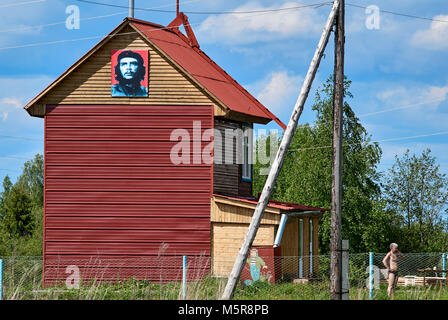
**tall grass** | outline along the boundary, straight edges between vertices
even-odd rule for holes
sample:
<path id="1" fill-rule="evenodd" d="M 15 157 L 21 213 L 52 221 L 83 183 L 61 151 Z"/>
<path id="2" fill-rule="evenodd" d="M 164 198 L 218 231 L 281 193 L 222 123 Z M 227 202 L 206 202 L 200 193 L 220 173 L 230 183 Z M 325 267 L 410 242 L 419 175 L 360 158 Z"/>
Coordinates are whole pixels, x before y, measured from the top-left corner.
<path id="1" fill-rule="evenodd" d="M 113 281 L 104 281 L 100 277 L 86 282 L 77 289 L 68 289 L 62 281 L 50 287 L 42 287 L 42 261 L 40 257 L 9 258 L 5 265 L 4 276 L 4 299 L 25 300 L 140 300 L 175 300 L 182 299 L 182 281 L 155 282 L 133 279 Z M 250 286 L 239 285 L 235 292 L 234 299 L 239 300 L 251 299 L 284 300 L 329 300 L 329 280 L 323 276 L 323 280 L 299 284 L 286 281 L 274 285 L 267 282 L 256 282 Z M 190 276 L 197 281 L 188 281 L 186 291 L 186 300 L 208 300 L 220 298 L 228 279 L 209 276 L 204 277 L 198 273 Z M 401 300 L 448 300 L 448 285 L 437 284 L 423 287 L 397 287 L 394 299 Z M 357 268 L 351 266 L 350 281 L 351 279 L 350 300 L 369 300 L 369 291 L 364 286 L 364 264 L 357 264 Z M 379 289 L 374 290 L 374 300 L 380 300 L 389 299 L 387 295 L 387 284 L 381 283 Z M 199 269 L 191 268 L 192 272 Z"/>

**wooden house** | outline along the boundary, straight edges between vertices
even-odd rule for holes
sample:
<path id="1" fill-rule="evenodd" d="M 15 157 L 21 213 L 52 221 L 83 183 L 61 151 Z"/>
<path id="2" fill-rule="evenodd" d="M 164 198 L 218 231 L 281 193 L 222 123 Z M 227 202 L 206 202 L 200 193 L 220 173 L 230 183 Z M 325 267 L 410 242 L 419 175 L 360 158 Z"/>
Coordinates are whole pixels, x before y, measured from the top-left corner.
<path id="1" fill-rule="evenodd" d="M 44 279 L 46 283 L 66 278 L 65 265 L 78 265 L 83 278 L 92 277 L 91 270 L 102 271 L 104 266 L 95 262 L 108 260 L 125 261 L 126 270 L 110 268 L 100 275 L 105 278 L 122 277 L 145 277 L 157 281 L 161 268 L 154 264 L 160 256 L 173 258 L 172 262 L 162 268 L 167 281 L 177 279 L 182 254 L 190 259 L 201 256 L 211 257 L 210 262 L 197 267 L 203 272 L 219 276 L 228 275 L 245 234 L 257 201 L 252 195 L 252 166 L 246 161 L 251 149 L 249 133 L 254 123 L 265 124 L 273 120 L 285 129 L 285 125 L 205 54 L 200 48 L 185 16 L 181 14 L 167 27 L 131 18 L 125 20 L 24 107 L 31 116 L 43 118 L 45 123 L 44 164 L 45 168 L 44 199 Z M 306 256 L 318 253 L 318 222 L 324 210 L 295 204 L 270 201 L 253 246 L 266 256 Z M 114 63 L 121 61 L 115 54 L 124 51 L 144 52 L 146 86 L 136 95 L 113 95 Z M 233 163 L 203 162 L 195 147 L 201 150 L 216 143 L 216 138 L 206 134 L 210 128 L 222 132 L 238 129 L 241 134 L 231 138 L 225 137 L 219 148 L 225 154 L 231 146 Z M 180 141 L 173 141 L 173 131 L 179 129 L 193 138 L 187 156 L 193 160 L 178 164 L 171 161 L 172 148 Z M 292 265 L 280 272 L 309 276 L 311 261 L 305 261 L 305 266 Z M 273 249 L 278 230 L 284 230 L 280 245 Z M 284 228 L 281 224 L 282 216 L 289 217 Z M 127 52 L 122 56 L 133 62 L 131 53 Z M 187 35 L 180 32 L 179 27 L 183 22 Z M 215 156 L 218 147 L 214 146 L 211 156 Z"/>

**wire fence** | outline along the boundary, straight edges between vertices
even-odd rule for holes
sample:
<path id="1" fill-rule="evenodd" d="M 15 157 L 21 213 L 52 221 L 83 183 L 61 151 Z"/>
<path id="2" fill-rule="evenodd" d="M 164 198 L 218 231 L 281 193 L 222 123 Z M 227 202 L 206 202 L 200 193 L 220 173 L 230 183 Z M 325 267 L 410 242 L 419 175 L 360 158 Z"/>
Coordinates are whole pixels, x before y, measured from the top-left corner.
<path id="1" fill-rule="evenodd" d="M 79 259 L 67 259 L 61 258 L 45 261 L 45 266 L 42 257 L 0 257 L 3 262 L 3 299 L 193 299 L 216 299 L 220 298 L 233 265 L 234 257 L 216 258 L 205 256 L 190 256 L 184 261 L 182 256 L 157 256 L 144 258 L 123 258 L 117 259 L 94 257 Z M 248 259 L 241 276 L 240 284 L 235 293 L 235 299 L 329 299 L 330 263 L 330 255 L 308 256 L 252 256 Z M 407 253 L 404 258 L 398 260 L 398 275 L 397 291 L 405 299 L 448 299 L 447 278 L 447 255 L 443 253 Z M 386 293 L 388 273 L 382 261 L 386 253 L 361 253 L 348 255 L 348 273 L 350 292 L 350 299 L 378 299 L 387 298 Z M 374 285 L 370 292 L 369 283 Z"/>

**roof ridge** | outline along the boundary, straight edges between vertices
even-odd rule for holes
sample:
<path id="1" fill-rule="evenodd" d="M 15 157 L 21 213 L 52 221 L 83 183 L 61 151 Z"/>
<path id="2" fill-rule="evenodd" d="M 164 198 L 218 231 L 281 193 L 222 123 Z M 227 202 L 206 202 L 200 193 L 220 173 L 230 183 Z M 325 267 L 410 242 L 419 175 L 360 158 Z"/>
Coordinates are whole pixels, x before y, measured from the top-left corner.
<path id="1" fill-rule="evenodd" d="M 169 28 L 165 26 L 159 24 L 144 20 L 134 18 L 130 17 L 127 17 L 122 20 L 126 21 L 127 20 L 131 22 L 141 23 L 147 25 L 167 30 L 171 30 L 172 29 L 171 27 Z"/>

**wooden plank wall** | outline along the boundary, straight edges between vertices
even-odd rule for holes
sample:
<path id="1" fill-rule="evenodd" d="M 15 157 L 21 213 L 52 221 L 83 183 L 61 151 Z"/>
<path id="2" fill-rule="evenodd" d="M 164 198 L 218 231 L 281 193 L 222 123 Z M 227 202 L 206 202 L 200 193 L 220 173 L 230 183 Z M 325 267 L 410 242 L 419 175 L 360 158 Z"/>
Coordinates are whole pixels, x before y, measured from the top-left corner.
<path id="1" fill-rule="evenodd" d="M 213 274 L 217 276 L 228 276 L 230 273 L 239 250 L 245 236 L 255 208 L 246 207 L 242 202 L 240 206 L 224 203 L 220 203 L 212 199 L 211 204 L 212 238 L 212 266 Z M 254 242 L 253 246 L 273 245 L 275 237 L 276 228 L 280 220 L 280 213 L 265 212 Z"/>
<path id="2" fill-rule="evenodd" d="M 319 226 L 319 218 L 314 218 L 312 219 L 313 229 L 313 277 L 317 277 L 319 273 L 319 258 L 318 260 L 319 252 L 319 234 L 318 230 Z"/>
<path id="3" fill-rule="evenodd" d="M 228 276 L 232 269 L 237 255 L 248 229 L 248 224 L 226 223 L 219 223 L 215 222 L 212 224 L 213 246 L 212 252 L 213 256 L 212 266 L 213 274 L 217 276 Z M 274 225 L 260 225 L 253 246 L 273 245 L 275 235 L 274 231 L 275 231 Z"/>
<path id="4" fill-rule="evenodd" d="M 51 262 L 61 258 L 70 260 L 65 263 L 77 265 L 76 261 L 94 259 L 98 257 L 110 259 L 148 258 L 157 257 L 164 247 L 164 256 L 177 255 L 174 271 L 182 269 L 180 255 L 210 255 L 210 203 L 212 179 L 211 165 L 195 164 L 174 165 L 171 160 L 171 148 L 176 142 L 170 141 L 170 134 L 174 128 L 182 127 L 191 132 L 193 120 L 202 120 L 202 131 L 213 127 L 211 107 L 201 106 L 59 105 L 48 109 L 45 118 L 45 223 L 44 252 L 45 267 Z M 45 272 L 45 281 L 50 281 L 55 274 Z M 136 272 L 145 265 L 128 265 Z M 194 155 L 190 149 L 190 160 Z"/>
<path id="5" fill-rule="evenodd" d="M 292 275 L 298 275 L 298 271 L 299 267 L 298 265 L 299 247 L 299 229 L 298 218 L 288 218 L 288 221 L 285 227 L 280 245 L 282 258 L 282 273 Z"/>
<path id="6" fill-rule="evenodd" d="M 253 215 L 254 209 L 248 206 L 247 207 L 232 205 L 233 204 L 221 203 L 217 202 L 212 199 L 211 204 L 211 222 L 241 223 L 249 224 L 251 221 Z M 281 214 L 269 212 L 269 209 L 267 209 L 264 214 L 260 224 L 278 225 L 280 220 Z"/>
<path id="7" fill-rule="evenodd" d="M 70 74 L 48 94 L 36 103 L 39 104 L 108 104 L 139 105 L 143 104 L 166 105 L 214 105 L 215 115 L 223 114 L 223 110 L 200 88 L 184 75 L 171 63 L 165 59 L 156 51 L 154 47 L 144 40 L 130 27 L 126 27 L 119 33 L 130 33 L 116 36 L 110 40 L 93 55 Z M 123 49 L 142 50 L 149 50 L 150 57 L 149 62 L 149 97 L 111 97 L 111 50 L 125 50 Z"/>

